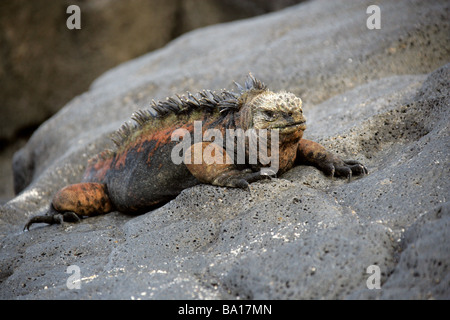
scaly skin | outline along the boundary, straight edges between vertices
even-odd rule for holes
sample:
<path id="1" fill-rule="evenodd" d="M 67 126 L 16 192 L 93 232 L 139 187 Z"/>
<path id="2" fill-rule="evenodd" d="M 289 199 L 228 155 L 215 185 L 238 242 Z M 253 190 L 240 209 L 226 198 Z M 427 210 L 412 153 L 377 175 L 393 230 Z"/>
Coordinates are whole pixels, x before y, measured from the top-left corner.
<path id="1" fill-rule="evenodd" d="M 269 177 L 259 169 L 269 166 L 258 158 L 257 164 L 249 162 L 249 152 L 246 147 L 246 162 L 243 164 L 230 161 L 233 150 L 227 152 L 225 143 L 219 146 L 204 140 L 191 145 L 184 156 L 203 154 L 206 149 L 214 147 L 223 154 L 223 163 L 202 161 L 201 163 L 187 162 L 176 164 L 171 159 L 172 150 L 180 142 L 172 140 L 172 135 L 176 129 L 183 129 L 193 136 L 195 132 L 194 121 L 202 121 L 202 134 L 209 129 L 217 129 L 225 137 L 227 129 L 257 130 L 264 129 L 271 131 L 277 130 L 279 134 L 279 156 L 278 175 L 299 164 L 312 164 L 328 175 L 352 178 L 353 175 L 363 175 L 368 173 L 365 166 L 356 161 L 345 161 L 328 151 L 320 144 L 302 138 L 306 120 L 302 112 L 302 104 L 300 99 L 292 94 L 284 92 L 274 93 L 270 91 L 250 74 L 244 87 L 238 86 L 240 94 L 224 91 L 219 94 L 209 91 L 203 91 L 196 95 L 178 96 L 159 103 L 154 102 L 150 110 L 136 112 L 133 118 L 135 125 L 125 124 L 117 131 L 114 141 L 116 145 L 115 151 L 107 150 L 90 160 L 81 183 L 68 186 L 57 192 L 46 215 L 32 217 L 25 226 L 25 230 L 35 223 L 42 222 L 51 224 L 66 221 L 78 221 L 80 217 L 86 217 L 116 211 L 127 213 L 142 213 L 151 210 L 154 206 L 172 199 L 184 189 L 203 183 L 226 187 L 248 188 L 249 183 Z M 268 153 L 275 152 L 269 148 Z"/>

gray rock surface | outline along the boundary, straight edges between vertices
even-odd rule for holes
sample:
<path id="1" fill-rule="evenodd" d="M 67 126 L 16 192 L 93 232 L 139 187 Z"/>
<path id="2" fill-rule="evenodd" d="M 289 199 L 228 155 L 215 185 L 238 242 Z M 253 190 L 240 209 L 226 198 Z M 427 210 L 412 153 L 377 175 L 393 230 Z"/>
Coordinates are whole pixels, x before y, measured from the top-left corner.
<path id="1" fill-rule="evenodd" d="M 180 37 L 162 49 L 119 66 L 96 80 L 89 91 L 72 100 L 65 108 L 42 126 L 15 157 L 14 164 L 17 190 L 24 190 L 0 209 L 0 298 L 37 299 L 310 299 L 393 299 L 450 299 L 449 200 L 449 78 L 449 4 L 445 1 L 380 1 L 382 25 L 380 30 L 368 30 L 366 9 L 371 2 L 337 1 L 313 1 L 261 17 L 201 29 Z M 348 183 L 339 179 L 331 180 L 313 167 L 298 166 L 277 179 L 252 184 L 250 192 L 204 185 L 185 190 L 176 198 L 158 209 L 137 217 L 114 213 L 87 219 L 77 224 L 38 226 L 25 233 L 21 230 L 27 218 L 45 209 L 53 193 L 65 184 L 78 182 L 89 157 L 111 144 L 108 136 L 137 109 L 145 107 L 152 98 L 158 99 L 187 90 L 230 88 L 232 80 L 241 81 L 249 70 L 275 90 L 287 89 L 302 97 L 309 126 L 305 137 L 320 142 L 344 157 L 360 160 L 368 166 L 371 174 Z M 367 289 L 367 268 L 374 264 L 380 268 L 381 289 Z M 81 289 L 69 289 L 67 267 L 79 266 Z"/>

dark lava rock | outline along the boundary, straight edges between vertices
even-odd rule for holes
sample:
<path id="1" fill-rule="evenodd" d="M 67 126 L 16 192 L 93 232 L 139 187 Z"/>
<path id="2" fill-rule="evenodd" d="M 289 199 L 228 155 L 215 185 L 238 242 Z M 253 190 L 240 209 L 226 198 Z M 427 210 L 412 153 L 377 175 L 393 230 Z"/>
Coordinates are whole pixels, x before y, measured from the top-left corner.
<path id="1" fill-rule="evenodd" d="M 0 208 L 0 298 L 41 299 L 238 299 L 318 299 L 377 298 L 448 299 L 450 290 L 449 265 L 449 134 L 449 3 L 445 1 L 380 1 L 382 23 L 380 31 L 366 29 L 366 3 L 344 0 L 329 2 L 313 1 L 260 17 L 201 29 L 180 37 L 162 49 L 139 58 L 111 70 L 95 81 L 90 90 L 74 99 L 40 128 L 14 159 L 18 196 Z M 146 107 L 151 100 L 190 90 L 231 88 L 232 80 L 241 81 L 249 70 L 274 90 L 288 90 L 302 97 L 309 124 L 306 137 L 320 142 L 343 157 L 358 159 L 369 167 L 370 175 L 350 181 L 327 178 L 314 167 L 298 166 L 277 179 L 253 183 L 250 191 L 200 185 L 184 190 L 178 197 L 156 210 L 136 217 L 115 213 L 83 220 L 82 223 L 34 227 L 28 232 L 22 232 L 24 221 L 46 208 L 54 192 L 66 184 L 79 181 L 88 158 L 112 144 L 108 136 L 137 109 Z M 369 289 L 370 266 L 379 267 L 380 289 Z M 80 289 L 72 289 L 69 266 L 77 266 Z"/>

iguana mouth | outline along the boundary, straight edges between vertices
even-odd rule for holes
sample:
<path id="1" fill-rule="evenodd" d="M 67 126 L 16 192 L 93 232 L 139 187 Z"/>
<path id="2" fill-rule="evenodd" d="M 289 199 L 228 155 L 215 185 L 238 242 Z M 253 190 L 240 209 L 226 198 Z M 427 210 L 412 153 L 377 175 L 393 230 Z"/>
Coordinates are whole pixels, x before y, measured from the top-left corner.
<path id="1" fill-rule="evenodd" d="M 306 128 L 306 121 L 301 121 L 303 122 L 298 122 L 289 124 L 287 125 L 274 128 L 275 129 L 280 129 L 280 131 L 285 132 L 292 132 L 295 130 L 305 130 Z"/>

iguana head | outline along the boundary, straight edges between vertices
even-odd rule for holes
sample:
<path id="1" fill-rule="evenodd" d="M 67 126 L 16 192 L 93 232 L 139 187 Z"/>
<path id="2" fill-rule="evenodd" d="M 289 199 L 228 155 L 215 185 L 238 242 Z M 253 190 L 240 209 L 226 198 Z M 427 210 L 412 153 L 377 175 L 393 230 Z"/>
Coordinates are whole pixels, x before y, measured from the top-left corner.
<path id="1" fill-rule="evenodd" d="M 266 129 L 270 130 L 274 129 L 278 129 L 281 134 L 289 134 L 296 131 L 306 129 L 306 119 L 303 114 L 302 109 L 302 100 L 294 95 L 295 94 L 285 92 L 275 93 L 268 91 L 255 97 L 251 103 L 253 128 L 258 129 Z"/>
<path id="2" fill-rule="evenodd" d="M 269 90 L 260 82 L 250 75 L 246 83 L 246 90 L 242 92 L 240 99 L 241 104 L 240 113 L 240 124 L 243 129 L 256 129 L 279 130 L 280 135 L 288 135 L 298 131 L 303 132 L 306 128 L 306 120 L 302 110 L 302 100 L 291 93 L 285 92 L 280 92 L 276 93 Z"/>

